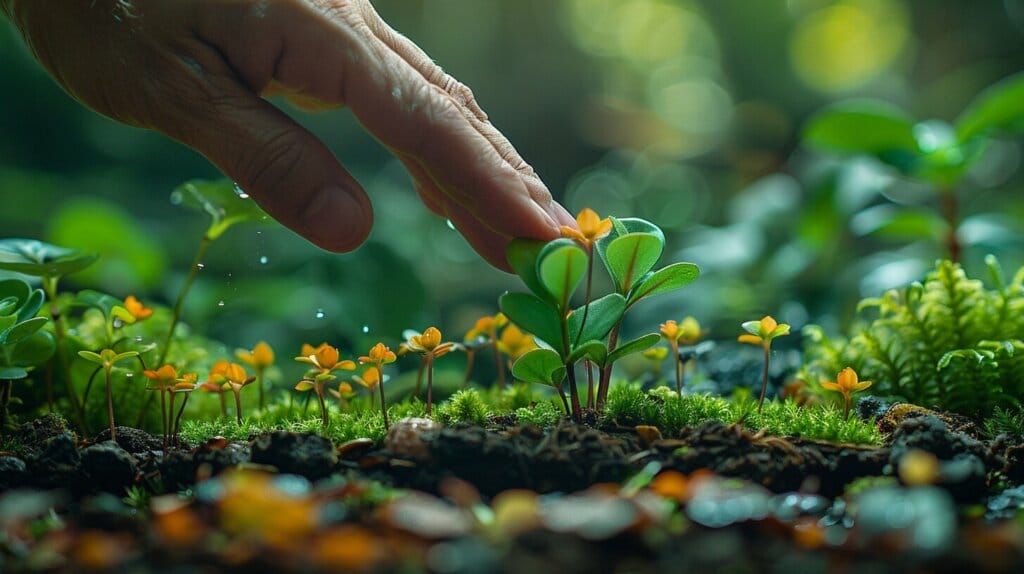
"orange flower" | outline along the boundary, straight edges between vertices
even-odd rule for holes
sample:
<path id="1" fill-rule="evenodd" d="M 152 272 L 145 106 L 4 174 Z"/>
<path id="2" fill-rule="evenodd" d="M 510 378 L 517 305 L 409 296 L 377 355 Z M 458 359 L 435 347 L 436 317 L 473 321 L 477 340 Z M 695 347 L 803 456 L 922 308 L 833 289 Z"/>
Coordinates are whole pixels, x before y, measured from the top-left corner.
<path id="1" fill-rule="evenodd" d="M 481 337 L 491 340 L 497 338 L 497 331 L 508 323 L 508 319 L 504 314 L 499 313 L 493 316 L 485 316 L 478 319 L 473 328 L 468 331 L 464 337 L 464 341 L 472 341 Z"/>
<path id="2" fill-rule="evenodd" d="M 502 333 L 498 343 L 498 347 L 501 352 L 506 354 L 513 361 L 533 349 L 538 348 L 533 336 L 523 332 L 519 328 L 514 325 L 509 325 Z"/>
<path id="3" fill-rule="evenodd" d="M 836 382 L 826 382 L 824 381 L 820 383 L 824 389 L 841 393 L 848 404 L 853 393 L 860 392 L 867 389 L 872 385 L 872 381 L 859 381 L 859 377 L 855 370 L 850 367 L 845 367 L 837 376 Z"/>
<path id="4" fill-rule="evenodd" d="M 406 342 L 402 344 L 401 350 L 406 350 L 418 353 L 424 355 L 430 355 L 435 358 L 443 356 L 453 349 L 455 343 L 447 342 L 442 342 L 442 333 L 435 327 L 429 327 L 421 334 L 411 332 L 408 334 Z"/>
<path id="5" fill-rule="evenodd" d="M 243 367 L 236 363 L 232 363 L 226 360 L 220 360 L 211 367 L 210 374 L 207 382 L 200 386 L 205 390 L 216 390 L 239 389 L 255 380 L 255 377 L 249 377 Z"/>
<path id="6" fill-rule="evenodd" d="M 367 355 L 359 357 L 359 364 L 374 364 L 379 366 L 385 364 L 393 363 L 397 358 L 395 354 L 386 346 L 380 342 L 371 348 Z"/>
<path id="7" fill-rule="evenodd" d="M 675 320 L 670 320 L 659 325 L 660 332 L 663 337 L 670 342 L 678 342 L 680 335 L 680 328 Z"/>
<path id="8" fill-rule="evenodd" d="M 237 358 L 255 369 L 264 369 L 273 365 L 275 359 L 275 355 L 271 347 L 265 342 L 261 341 L 255 345 L 251 351 L 239 350 L 235 353 Z"/>
<path id="9" fill-rule="evenodd" d="M 576 222 L 577 220 L 578 230 L 568 226 L 561 226 L 560 230 L 562 237 L 574 240 L 586 247 L 590 246 L 598 240 L 608 234 L 611 230 L 613 226 L 610 218 L 601 219 L 597 213 L 589 208 L 585 208 L 577 215 Z"/>
<path id="10" fill-rule="evenodd" d="M 328 373 L 335 370 L 354 370 L 356 366 L 354 362 L 350 360 L 339 361 L 340 355 L 338 349 L 326 343 L 322 343 L 319 347 L 314 348 L 308 344 L 304 344 L 302 348 L 303 355 L 295 358 L 296 361 L 307 363 L 311 365 L 322 373 Z"/>
<path id="11" fill-rule="evenodd" d="M 380 373 L 374 366 L 365 370 L 362 375 L 353 375 L 352 379 L 357 383 L 371 391 L 375 389 L 380 382 Z"/>
<path id="12" fill-rule="evenodd" d="M 140 321 L 149 318 L 153 313 L 153 309 L 147 307 L 142 303 L 133 295 L 128 295 L 124 301 L 124 307 L 135 319 Z"/>
<path id="13" fill-rule="evenodd" d="M 178 381 L 178 374 L 175 368 L 171 365 L 167 364 L 156 370 L 144 370 L 143 375 L 154 382 L 155 386 L 147 389 L 149 390 L 166 390 L 174 386 Z"/>
<path id="14" fill-rule="evenodd" d="M 790 334 L 790 325 L 784 323 L 780 324 L 773 317 L 765 315 L 760 321 L 753 321 L 743 322 L 742 327 L 748 332 L 737 337 L 740 342 L 768 347 L 774 338 Z"/>

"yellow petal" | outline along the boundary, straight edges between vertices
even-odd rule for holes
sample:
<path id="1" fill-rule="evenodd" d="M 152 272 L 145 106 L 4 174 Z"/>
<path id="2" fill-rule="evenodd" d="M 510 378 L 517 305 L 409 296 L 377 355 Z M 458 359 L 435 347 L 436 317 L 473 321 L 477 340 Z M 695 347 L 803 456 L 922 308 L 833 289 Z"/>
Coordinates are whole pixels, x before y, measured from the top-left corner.
<path id="1" fill-rule="evenodd" d="M 854 392 L 860 392 L 870 387 L 874 383 L 870 381 L 862 381 L 855 385 L 853 389 Z"/>
<path id="2" fill-rule="evenodd" d="M 834 382 L 821 382 L 820 384 L 822 388 L 826 389 L 831 391 L 842 392 L 840 385 Z"/>
<path id="3" fill-rule="evenodd" d="M 851 367 L 845 367 L 837 376 L 836 382 L 842 387 L 846 389 L 851 389 L 857 386 L 858 378 L 857 374 Z"/>
<path id="4" fill-rule="evenodd" d="M 758 336 L 750 334 L 742 334 L 737 339 L 739 342 L 752 344 L 757 345 L 762 345 L 765 340 Z"/>
<path id="5" fill-rule="evenodd" d="M 765 315 L 760 321 L 761 333 L 765 336 L 769 335 L 778 327 L 778 323 L 774 318 L 769 315 Z"/>

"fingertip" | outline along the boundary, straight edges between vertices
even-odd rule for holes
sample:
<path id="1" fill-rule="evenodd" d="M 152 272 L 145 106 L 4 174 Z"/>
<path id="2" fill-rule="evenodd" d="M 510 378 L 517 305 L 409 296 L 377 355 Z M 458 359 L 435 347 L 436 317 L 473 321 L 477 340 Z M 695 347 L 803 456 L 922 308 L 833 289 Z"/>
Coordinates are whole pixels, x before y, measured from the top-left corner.
<path id="1" fill-rule="evenodd" d="M 364 192 L 349 190 L 337 185 L 330 185 L 318 191 L 303 209 L 300 233 L 316 245 L 326 250 L 338 253 L 345 253 L 355 250 L 367 239 L 373 224 L 373 210 Z"/>

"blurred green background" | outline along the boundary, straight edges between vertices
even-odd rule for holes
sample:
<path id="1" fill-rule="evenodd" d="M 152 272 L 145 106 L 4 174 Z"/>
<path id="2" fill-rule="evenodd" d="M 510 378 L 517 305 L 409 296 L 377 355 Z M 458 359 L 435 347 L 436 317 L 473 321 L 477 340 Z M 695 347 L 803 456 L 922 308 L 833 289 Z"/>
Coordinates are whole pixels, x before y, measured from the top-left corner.
<path id="1" fill-rule="evenodd" d="M 952 120 L 979 90 L 1024 68 L 1024 0 L 990 0 L 986 2 L 873 0 L 375 0 L 380 14 L 472 89 L 490 116 L 572 212 L 589 205 L 601 214 L 646 217 L 664 228 L 670 242 L 665 259 L 693 261 L 703 267 L 703 277 L 680 294 L 637 307 L 626 330 L 653 330 L 663 320 L 693 314 L 721 337 L 734 337 L 741 321 L 769 313 L 798 327 L 812 320 L 834 328 L 849 317 L 855 300 L 920 278 L 943 251 L 928 217 L 883 226 L 885 205 L 932 206 L 936 198 L 875 160 L 817 155 L 800 146 L 800 127 L 817 109 L 838 100 L 861 95 L 891 101 L 916 117 Z M 373 197 L 378 218 L 370 241 L 352 255 L 328 255 L 278 226 L 238 226 L 213 245 L 185 311 L 186 322 L 231 346 L 248 346 L 262 338 L 281 349 L 297 349 L 300 342 L 339 341 L 362 348 L 375 338 L 396 342 L 402 330 L 436 324 L 457 339 L 480 314 L 493 313 L 501 291 L 518 288 L 516 279 L 486 266 L 452 229 L 421 207 L 401 166 L 343 111 L 311 115 L 288 109 L 333 148 Z M 60 90 L 31 57 L 7 23 L 0 25 L 0 236 L 38 238 L 103 254 L 100 264 L 65 281 L 65 288 L 90 287 L 164 303 L 172 303 L 206 223 L 204 216 L 170 204 L 169 192 L 184 180 L 219 176 L 201 156 L 159 135 L 119 125 L 80 106 Z M 995 141 L 960 186 L 966 266 L 978 273 L 985 253 L 996 253 L 1011 270 L 1023 264 L 1024 188 L 1020 140 Z"/>

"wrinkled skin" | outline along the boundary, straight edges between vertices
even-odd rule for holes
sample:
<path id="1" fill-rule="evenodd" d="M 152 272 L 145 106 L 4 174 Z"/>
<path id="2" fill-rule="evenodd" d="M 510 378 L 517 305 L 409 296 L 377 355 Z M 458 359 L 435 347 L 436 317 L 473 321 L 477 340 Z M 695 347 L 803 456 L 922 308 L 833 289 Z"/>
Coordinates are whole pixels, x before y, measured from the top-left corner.
<path id="1" fill-rule="evenodd" d="M 478 252 L 494 265 L 507 269 L 503 248 L 512 237 L 555 238 L 560 224 L 576 225 L 510 143 L 489 122 L 468 88 L 440 70 L 419 47 L 389 27 L 377 14 L 368 0 L 0 0 L 37 59 L 72 96 L 100 113 L 130 125 L 156 130 L 201 152 L 246 191 L 273 217 L 322 248 L 342 253 L 357 248 L 366 238 L 372 225 L 372 206 L 364 191 L 322 142 L 260 96 L 283 94 L 298 105 L 319 110 L 347 106 L 361 123 L 405 164 L 425 205 L 433 212 L 450 219 Z"/>

